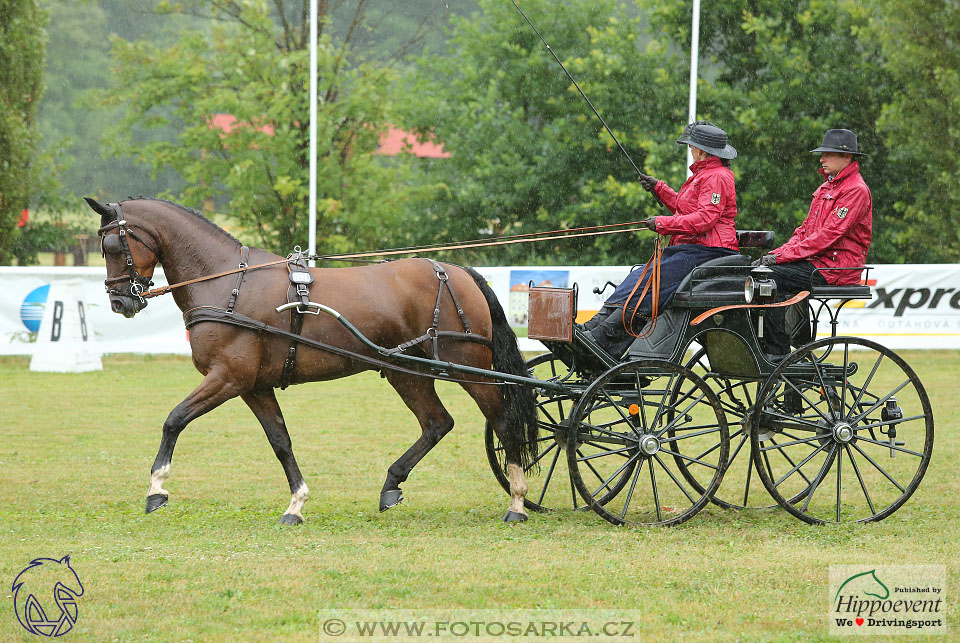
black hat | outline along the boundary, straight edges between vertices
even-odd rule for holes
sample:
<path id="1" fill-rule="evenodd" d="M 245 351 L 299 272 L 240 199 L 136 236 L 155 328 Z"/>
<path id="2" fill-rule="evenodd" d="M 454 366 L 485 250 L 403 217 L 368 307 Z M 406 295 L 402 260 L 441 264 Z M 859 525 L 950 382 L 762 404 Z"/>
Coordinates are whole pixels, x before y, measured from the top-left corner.
<path id="1" fill-rule="evenodd" d="M 737 157 L 737 150 L 727 143 L 727 134 L 721 129 L 711 124 L 698 122 L 687 126 L 683 134 L 676 142 L 680 144 L 687 144 L 707 152 L 722 159 L 733 159 Z"/>
<path id="2" fill-rule="evenodd" d="M 844 129 L 830 129 L 825 134 L 821 146 L 810 152 L 831 152 L 865 156 L 863 152 L 858 151 L 858 143 L 856 134 L 850 130 Z"/>

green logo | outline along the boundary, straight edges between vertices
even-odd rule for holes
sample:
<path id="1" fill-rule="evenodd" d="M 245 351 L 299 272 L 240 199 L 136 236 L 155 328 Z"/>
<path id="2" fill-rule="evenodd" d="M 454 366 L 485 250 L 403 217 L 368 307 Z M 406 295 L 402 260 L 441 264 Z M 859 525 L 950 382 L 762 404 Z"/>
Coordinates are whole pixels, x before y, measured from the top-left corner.
<path id="1" fill-rule="evenodd" d="M 890 593 L 886 585 L 876 577 L 875 569 L 869 571 L 860 573 L 850 577 L 842 583 L 835 596 L 835 602 L 845 586 L 855 580 L 862 577 L 870 577 L 863 580 L 867 583 L 867 589 L 882 590 L 883 594 L 875 593 L 865 590 L 861 591 L 864 595 L 871 596 L 884 600 L 888 598 Z"/>

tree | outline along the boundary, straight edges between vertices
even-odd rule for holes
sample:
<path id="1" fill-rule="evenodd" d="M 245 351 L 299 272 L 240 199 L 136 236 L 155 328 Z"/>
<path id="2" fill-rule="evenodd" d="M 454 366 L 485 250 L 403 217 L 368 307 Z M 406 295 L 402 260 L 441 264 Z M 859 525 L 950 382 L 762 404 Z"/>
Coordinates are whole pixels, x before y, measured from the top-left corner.
<path id="1" fill-rule="evenodd" d="M 35 0 L 0 0 L 0 264 L 9 263 L 23 245 L 18 223 L 22 209 L 27 208 L 35 191 L 36 149 L 38 135 L 36 125 L 37 106 L 43 91 L 42 75 L 44 62 L 46 14 Z"/>
<path id="2" fill-rule="evenodd" d="M 887 68 L 903 86 L 903 90 L 887 97 L 878 122 L 878 130 L 889 146 L 892 162 L 912 179 L 913 189 L 900 191 L 894 198 L 894 210 L 906 220 L 906 229 L 899 240 L 903 260 L 919 262 L 960 262 L 960 228 L 956 213 L 960 211 L 960 109 L 960 7 L 956 1 L 931 0 L 874 0 L 870 29 L 865 33 L 879 42 L 886 56 Z"/>
<path id="3" fill-rule="evenodd" d="M 811 193 L 823 179 L 816 173 L 817 157 L 807 152 L 818 146 L 826 129 L 841 127 L 857 132 L 861 148 L 870 154 L 860 165 L 872 192 L 874 207 L 874 235 L 869 259 L 876 262 L 899 260 L 896 244 L 903 226 L 891 205 L 906 188 L 904 175 L 892 161 L 876 126 L 886 98 L 897 94 L 901 87 L 886 69 L 877 42 L 863 35 L 871 14 L 859 1 L 821 2 L 814 0 L 740 0 L 703 4 L 700 26 L 701 71 L 698 95 L 698 116 L 709 118 L 726 130 L 740 155 L 733 165 L 737 180 L 740 229 L 759 228 L 776 230 L 779 242 L 785 241 L 807 213 Z M 644 0 L 653 25 L 681 50 L 689 51 L 691 2 L 662 3 Z"/>
<path id="4" fill-rule="evenodd" d="M 307 240 L 309 115 L 308 94 L 309 1 L 214 0 L 205 4 L 158 2 L 158 11 L 185 12 L 209 19 L 203 28 L 185 28 L 170 47 L 113 38 L 118 91 L 105 102 L 128 107 L 127 115 L 114 132 L 117 151 L 130 151 L 134 128 L 172 128 L 173 137 L 140 145 L 134 155 L 157 171 L 166 168 L 177 172 L 186 184 L 179 197 L 190 205 L 214 198 L 243 228 L 238 235 L 251 237 L 264 247 L 284 254 Z M 404 197 L 402 168 L 373 155 L 390 115 L 391 90 L 396 74 L 391 67 L 357 60 L 350 51 L 350 38 L 364 21 L 366 1 L 359 0 L 348 21 L 344 37 L 335 42 L 326 28 L 332 15 L 324 14 L 319 44 L 318 185 L 318 249 L 325 253 L 383 244 L 384 230 L 399 226 L 396 217 Z"/>
<path id="5" fill-rule="evenodd" d="M 453 16 L 446 56 L 425 55 L 410 69 L 408 91 L 419 99 L 405 115 L 404 122 L 441 141 L 451 157 L 430 165 L 425 172 L 430 188 L 412 215 L 419 223 L 407 227 L 412 243 L 469 239 L 631 221 L 658 213 L 657 206 L 636 181 L 635 172 L 560 67 L 510 2 L 481 0 L 479 12 L 467 18 Z M 642 40 L 640 20 L 630 17 L 613 0 L 554 3 L 546 0 L 524 1 L 523 7 L 637 163 L 669 168 L 678 176 L 682 173 L 683 155 L 672 147 L 685 122 L 682 92 L 664 66 L 672 57 L 659 42 Z M 634 263 L 648 252 L 637 250 L 638 236 L 622 234 L 594 238 L 591 242 L 499 246 L 496 250 L 474 254 L 476 261 L 605 262 Z"/>

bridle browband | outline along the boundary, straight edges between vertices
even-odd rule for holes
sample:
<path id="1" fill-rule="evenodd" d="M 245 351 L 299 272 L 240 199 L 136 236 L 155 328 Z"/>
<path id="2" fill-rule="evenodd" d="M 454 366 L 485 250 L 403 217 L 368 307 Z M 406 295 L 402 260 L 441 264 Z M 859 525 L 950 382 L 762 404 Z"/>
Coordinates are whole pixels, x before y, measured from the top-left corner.
<path id="1" fill-rule="evenodd" d="M 124 296 L 133 296 L 139 299 L 140 303 L 144 303 L 143 293 L 155 284 L 150 278 L 141 275 L 137 272 L 129 246 L 127 236 L 132 237 L 153 253 L 159 263 L 161 259 L 160 253 L 130 228 L 123 216 L 120 203 L 109 203 L 105 205 L 112 210 L 114 219 L 98 229 L 97 233 L 100 238 L 102 256 L 104 256 L 108 245 L 114 245 L 107 237 L 117 236 L 119 240 L 119 250 L 124 254 L 127 274 L 119 277 L 109 278 L 104 281 L 106 292 L 111 295 Z M 126 281 L 130 284 L 130 293 L 125 293 L 111 287 Z M 107 235 L 114 229 L 118 230 L 118 235 Z"/>

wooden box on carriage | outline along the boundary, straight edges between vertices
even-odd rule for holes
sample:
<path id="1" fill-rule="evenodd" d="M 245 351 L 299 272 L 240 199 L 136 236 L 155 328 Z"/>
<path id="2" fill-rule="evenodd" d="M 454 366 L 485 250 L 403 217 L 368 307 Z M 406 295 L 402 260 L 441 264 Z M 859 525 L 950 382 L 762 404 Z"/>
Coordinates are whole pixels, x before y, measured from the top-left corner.
<path id="1" fill-rule="evenodd" d="M 532 339 L 566 342 L 573 342 L 573 326 L 576 309 L 576 293 L 574 289 L 543 287 L 529 287 L 528 319 L 528 337 Z"/>

